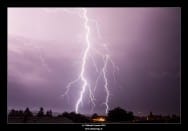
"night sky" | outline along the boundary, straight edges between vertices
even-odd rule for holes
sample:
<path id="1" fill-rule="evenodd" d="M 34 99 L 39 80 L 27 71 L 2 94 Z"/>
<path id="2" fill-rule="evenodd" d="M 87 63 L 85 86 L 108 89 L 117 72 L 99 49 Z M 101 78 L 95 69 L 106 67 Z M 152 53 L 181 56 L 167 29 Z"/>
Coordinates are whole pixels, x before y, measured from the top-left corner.
<path id="1" fill-rule="evenodd" d="M 109 50 L 109 53 L 114 63 L 119 67 L 119 71 L 116 71 L 113 78 L 113 67 L 109 63 L 107 74 L 110 94 L 109 101 L 109 108 L 112 109 L 119 106 L 129 111 L 133 111 L 137 115 L 143 115 L 147 114 L 151 111 L 157 114 L 175 114 L 180 115 L 180 100 L 181 92 L 180 80 L 181 26 L 181 8 L 172 7 L 170 8 L 87 8 L 87 14 L 89 18 L 97 21 L 100 29 L 100 39 L 95 24 L 90 21 L 89 25 L 91 29 L 90 38 L 92 48 L 91 52 L 95 52 L 95 49 L 104 52 L 102 46 L 105 42 Z M 57 9 L 53 8 L 8 8 L 8 99 L 8 109 L 16 108 L 17 109 L 24 109 L 28 107 L 32 110 L 38 110 L 40 106 L 46 109 L 51 109 L 56 112 L 75 111 L 75 103 L 78 98 L 82 83 L 81 81 L 73 85 L 69 91 L 68 96 L 62 97 L 66 90 L 67 84 L 78 77 L 81 67 L 83 53 L 86 45 L 85 38 L 84 20 L 78 15 L 81 8 L 66 8 L 68 12 L 61 8 Z M 84 94 L 83 101 L 79 109 L 80 113 L 87 114 L 92 113 L 105 114 L 105 108 L 104 102 L 105 98 L 104 82 L 102 78 L 98 83 L 95 94 L 95 109 L 91 113 L 91 103 L 89 103 L 89 95 L 88 91 Z M 93 56 L 99 70 L 103 64 L 102 59 L 94 53 L 88 57 L 85 75 L 93 89 L 97 74 L 91 59 Z"/>

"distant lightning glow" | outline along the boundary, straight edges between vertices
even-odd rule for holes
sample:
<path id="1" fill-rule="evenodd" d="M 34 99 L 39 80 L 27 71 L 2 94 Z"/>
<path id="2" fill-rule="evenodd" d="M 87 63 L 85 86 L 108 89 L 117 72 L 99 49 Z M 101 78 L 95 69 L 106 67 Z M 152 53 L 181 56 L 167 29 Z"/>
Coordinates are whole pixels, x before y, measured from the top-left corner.
<path id="1" fill-rule="evenodd" d="M 73 15 L 76 15 L 83 20 L 83 25 L 85 32 L 83 43 L 85 43 L 85 47 L 81 61 L 81 69 L 79 74 L 77 78 L 74 80 L 68 83 L 67 87 L 66 85 L 66 90 L 62 96 L 64 97 L 64 96 L 68 95 L 69 92 L 71 87 L 75 84 L 79 82 L 83 83 L 79 92 L 79 96 L 76 102 L 75 107 L 75 112 L 78 113 L 80 112 L 80 104 L 83 103 L 83 98 L 85 95 L 87 90 L 89 94 L 89 99 L 92 104 L 92 111 L 96 105 L 95 102 L 96 98 L 95 97 L 95 92 L 97 88 L 98 84 L 98 82 L 100 79 L 104 81 L 104 87 L 106 95 L 105 96 L 105 103 L 104 101 L 105 107 L 105 113 L 107 114 L 109 110 L 109 99 L 110 93 L 109 86 L 109 82 L 107 74 L 107 65 L 111 65 L 112 69 L 113 70 L 111 70 L 115 81 L 115 74 L 116 70 L 120 70 L 119 69 L 114 63 L 110 55 L 109 56 L 110 51 L 108 48 L 106 43 L 102 42 L 102 37 L 101 32 L 99 27 L 99 23 L 96 19 L 89 18 L 88 14 L 88 10 L 86 8 L 82 8 L 78 11 L 77 9 L 72 10 L 68 8 L 63 8 L 65 9 L 56 9 L 51 12 L 62 11 Z M 86 75 L 86 66 L 89 61 L 90 58 L 97 74 L 96 80 L 93 87 L 92 85 L 91 85 Z M 103 48 L 103 51 L 101 51 L 93 45 L 91 44 L 93 44 L 90 38 L 91 36 L 91 30 L 92 28 L 90 23 L 94 23 L 95 30 L 97 33 L 98 39 L 101 41 L 100 48 Z M 99 67 L 95 60 L 95 59 L 94 55 L 99 56 L 102 58 L 103 63 L 102 67 Z M 44 11 L 50 12 L 52 11 L 50 10 L 46 9 Z"/>
<path id="2" fill-rule="evenodd" d="M 37 48 L 39 53 L 39 58 L 44 68 L 49 72 L 51 72 L 51 71 L 48 66 L 45 59 L 41 53 L 42 52 L 40 48 L 38 46 L 34 47 Z"/>
<path id="3" fill-rule="evenodd" d="M 50 68 L 49 68 L 45 58 L 43 54 L 42 56 L 42 49 L 36 44 L 30 43 L 32 42 L 25 43 L 25 41 L 23 41 L 24 44 L 23 45 L 30 48 L 33 48 L 36 52 L 39 57 L 39 59 L 41 63 L 44 68 L 45 70 L 46 68 L 46 71 L 50 73 L 51 72 Z"/>

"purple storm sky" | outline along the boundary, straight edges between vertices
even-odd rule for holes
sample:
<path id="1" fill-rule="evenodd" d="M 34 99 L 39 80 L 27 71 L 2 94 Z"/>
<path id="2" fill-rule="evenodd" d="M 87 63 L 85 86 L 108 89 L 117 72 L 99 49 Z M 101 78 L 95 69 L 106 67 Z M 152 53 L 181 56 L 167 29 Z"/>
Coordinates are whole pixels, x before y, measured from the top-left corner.
<path id="1" fill-rule="evenodd" d="M 146 114 L 151 111 L 158 114 L 170 114 L 174 113 L 180 115 L 180 87 L 180 79 L 181 27 L 181 8 L 176 7 L 170 8 L 87 8 L 89 18 L 98 20 L 102 38 L 106 43 L 110 50 L 110 54 L 114 62 L 119 68 L 119 72 L 115 74 L 116 81 L 113 81 L 110 66 L 107 74 L 109 79 L 109 89 L 111 93 L 109 100 L 109 107 L 112 109 L 119 106 L 129 111 L 133 111 L 136 114 Z M 83 21 L 79 16 L 72 13 L 65 12 L 62 8 L 57 9 L 51 8 L 47 9 L 43 8 L 8 8 L 8 99 L 8 108 L 22 108 L 29 107 L 37 110 L 41 107 L 59 112 L 69 111 L 74 111 L 75 103 L 78 98 L 78 93 L 80 90 L 81 83 L 78 83 L 71 88 L 69 92 L 69 97 L 64 97 L 60 96 L 67 90 L 65 88 L 69 82 L 73 80 L 78 76 L 81 66 L 81 60 L 85 46 L 85 33 Z M 97 98 L 94 112 L 101 114 L 105 112 L 104 100 L 105 94 L 103 81 L 99 81 L 95 96 Z M 91 31 L 90 37 L 92 45 L 100 50 L 102 42 L 98 40 L 97 31 L 94 24 L 90 23 Z M 94 67 L 93 69 L 92 61 L 88 60 L 86 76 L 92 85 L 96 79 L 93 79 L 96 74 Z M 84 101 L 81 105 L 80 109 L 81 113 L 89 113 L 90 109 L 87 94 L 84 97 Z M 66 8 L 72 11 L 79 11 L 81 8 Z M 96 62 L 101 65 L 102 61 L 97 58 Z"/>

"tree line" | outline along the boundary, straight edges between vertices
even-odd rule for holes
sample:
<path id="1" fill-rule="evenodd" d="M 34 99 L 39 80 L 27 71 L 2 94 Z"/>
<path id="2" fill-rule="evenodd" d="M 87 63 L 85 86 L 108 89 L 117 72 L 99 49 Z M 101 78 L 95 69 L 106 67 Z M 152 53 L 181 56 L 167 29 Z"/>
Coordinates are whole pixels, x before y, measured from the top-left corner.
<path id="1" fill-rule="evenodd" d="M 52 110 L 47 110 L 45 113 L 43 107 L 41 107 L 39 111 L 36 114 L 36 115 L 33 114 L 28 107 L 23 111 L 21 110 L 15 110 L 13 109 L 9 112 L 8 117 L 10 119 L 18 118 L 23 119 L 23 122 L 27 122 L 28 120 L 34 118 L 32 117 L 39 118 L 54 118 L 55 116 L 54 115 L 53 117 Z M 111 122 L 129 121 L 132 121 L 134 118 L 133 112 L 128 112 L 125 110 L 119 107 L 118 107 L 109 111 L 106 117 L 106 121 Z M 67 118 L 73 122 L 78 123 L 82 123 L 92 122 L 91 120 L 94 118 L 100 116 L 96 113 L 94 113 L 91 117 L 85 116 L 85 115 L 73 112 L 67 113 L 69 112 L 63 112 L 63 113 L 57 116 L 56 117 L 57 118 L 63 118 L 61 117 Z"/>
<path id="2" fill-rule="evenodd" d="M 170 116 L 154 115 L 153 115 L 151 111 L 149 115 L 144 117 L 144 118 L 136 116 L 134 116 L 133 112 L 129 111 L 127 111 L 119 107 L 109 110 L 108 114 L 104 116 L 99 115 L 96 113 L 95 113 L 91 116 L 86 116 L 86 115 L 73 112 L 64 112 L 60 114 L 57 116 L 53 116 L 52 110 L 48 110 L 45 112 L 42 106 L 39 111 L 34 115 L 30 110 L 28 107 L 23 111 L 21 110 L 15 110 L 13 109 L 9 112 L 8 117 L 8 123 L 9 121 L 20 122 L 20 121 L 24 123 L 31 122 L 43 122 L 47 121 L 50 122 L 55 123 L 58 121 L 63 122 L 61 123 L 65 122 L 65 118 L 73 123 L 87 123 L 94 122 L 93 119 L 100 118 L 105 118 L 105 122 L 112 123 L 110 122 L 126 123 L 130 123 L 134 122 L 139 123 L 176 123 L 180 122 L 180 117 L 175 115 Z"/>

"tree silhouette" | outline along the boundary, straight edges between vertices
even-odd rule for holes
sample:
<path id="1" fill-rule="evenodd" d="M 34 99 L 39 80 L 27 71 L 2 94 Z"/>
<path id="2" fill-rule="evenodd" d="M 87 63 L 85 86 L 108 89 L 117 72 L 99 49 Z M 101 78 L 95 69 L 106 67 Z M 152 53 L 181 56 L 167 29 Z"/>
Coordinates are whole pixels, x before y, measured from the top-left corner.
<path id="1" fill-rule="evenodd" d="M 44 115 L 44 110 L 42 106 L 40 109 L 40 110 L 37 115 L 39 117 L 43 117 Z"/>
<path id="2" fill-rule="evenodd" d="M 10 117 L 22 117 L 24 115 L 22 110 L 18 111 L 17 111 L 13 109 L 12 109 L 8 115 Z"/>
<path id="3" fill-rule="evenodd" d="M 16 111 L 13 109 L 12 109 L 9 114 L 8 116 L 11 117 L 15 117 L 16 115 Z"/>
<path id="4" fill-rule="evenodd" d="M 81 114 L 77 114 L 74 112 L 69 113 L 65 112 L 63 114 L 58 116 L 59 117 L 65 117 L 71 120 L 76 123 L 80 123 L 81 122 L 85 123 L 86 122 L 90 122 L 90 119 L 87 117 Z"/>
<path id="5" fill-rule="evenodd" d="M 108 114 L 107 120 L 110 121 L 114 122 L 129 121 L 133 120 L 134 117 L 132 112 L 128 112 L 125 110 L 119 107 L 118 107 L 114 109 L 109 111 Z"/>
<path id="6" fill-rule="evenodd" d="M 23 122 L 27 122 L 28 119 L 33 116 L 32 112 L 30 111 L 28 107 L 27 107 L 23 114 L 24 114 L 24 118 Z"/>
<path id="7" fill-rule="evenodd" d="M 46 112 L 46 116 L 48 117 L 52 117 L 52 111 L 50 110 Z"/>
<path id="8" fill-rule="evenodd" d="M 98 115 L 99 114 L 95 113 L 91 116 L 92 119 L 97 117 Z"/>
<path id="9" fill-rule="evenodd" d="M 128 120 L 131 121 L 135 118 L 134 117 L 133 112 L 128 112 L 127 117 Z"/>
<path id="10" fill-rule="evenodd" d="M 68 118 L 70 117 L 68 112 L 64 112 L 61 116 Z"/>
<path id="11" fill-rule="evenodd" d="M 24 112 L 24 116 L 31 117 L 33 116 L 32 112 L 30 111 L 28 107 L 27 107 L 25 111 Z"/>

